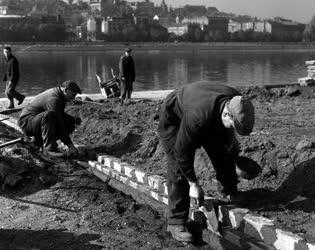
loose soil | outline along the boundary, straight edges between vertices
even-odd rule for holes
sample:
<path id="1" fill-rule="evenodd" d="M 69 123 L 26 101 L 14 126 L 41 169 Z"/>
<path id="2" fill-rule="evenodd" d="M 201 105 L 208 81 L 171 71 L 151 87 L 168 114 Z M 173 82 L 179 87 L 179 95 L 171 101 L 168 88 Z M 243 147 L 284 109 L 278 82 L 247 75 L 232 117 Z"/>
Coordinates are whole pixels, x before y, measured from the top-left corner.
<path id="1" fill-rule="evenodd" d="M 120 193 L 76 165 L 70 160 L 51 163 L 42 158 L 31 145 L 18 144 L 1 149 L 0 170 L 10 166 L 10 179 L 0 174 L 2 186 L 0 201 L 0 239 L 0 249 L 44 248 L 49 249 L 99 249 L 103 247 L 136 249 L 171 248 L 195 248 L 191 245 L 185 246 L 171 239 L 170 235 L 165 232 L 166 220 L 147 206 L 139 204 L 129 196 Z M 253 100 L 256 110 L 256 121 L 253 133 L 248 137 L 240 137 L 242 155 L 248 156 L 258 162 L 263 168 L 262 174 L 254 180 L 239 183 L 239 188 L 247 197 L 246 207 L 259 214 L 274 219 L 277 226 L 299 234 L 310 242 L 315 242 L 315 155 L 314 151 L 315 121 L 315 108 L 314 88 L 300 88 L 293 87 L 276 89 L 256 88 L 245 88 L 240 90 Z M 67 112 L 81 116 L 82 123 L 73 134 L 73 141 L 78 144 L 90 145 L 98 152 L 118 157 L 151 174 L 166 175 L 166 164 L 164 154 L 159 143 L 157 131 L 161 101 L 134 100 L 128 105 L 120 105 L 118 100 L 112 99 L 104 102 L 78 102 L 67 107 Z M 215 173 L 208 158 L 203 150 L 198 150 L 195 161 L 195 170 L 202 185 L 207 194 L 223 199 L 218 190 Z M 2 142 L 14 139 L 19 135 L 2 126 L 0 130 Z"/>
<path id="2" fill-rule="evenodd" d="M 0 149 L 0 182 L 2 186 L 0 192 L 0 249 L 62 249 L 66 250 L 75 249 L 185 249 L 207 249 L 212 248 L 204 242 L 200 242 L 195 245 L 185 245 L 174 240 L 166 230 L 166 219 L 148 206 L 136 202 L 132 197 L 118 191 L 96 177 L 70 160 L 55 160 L 53 163 L 40 155 L 32 145 L 18 144 Z M 14 139 L 19 135 L 4 126 L 0 126 L 1 139 L 6 141 Z M 215 249 L 230 249 L 228 244 L 215 239 L 214 243 Z"/>
<path id="3" fill-rule="evenodd" d="M 258 87 L 241 89 L 242 93 L 252 99 L 256 110 L 256 121 L 253 133 L 248 137 L 239 137 L 242 155 L 252 158 L 262 166 L 263 170 L 261 175 L 253 180 L 239 183 L 239 189 L 243 191 L 247 198 L 247 204 L 243 204 L 255 212 L 275 220 L 277 226 L 295 232 L 310 241 L 315 241 L 315 154 L 314 150 L 315 142 L 315 107 L 314 88 L 297 87 L 273 88 Z M 150 174 L 166 175 L 166 164 L 164 154 L 159 143 L 157 131 L 161 101 L 135 100 L 130 105 L 120 105 L 119 101 L 112 99 L 102 103 L 90 103 L 82 102 L 68 107 L 68 113 L 79 115 L 82 119 L 82 124 L 73 135 L 75 142 L 96 147 L 99 153 L 103 153 L 118 157 L 122 160 L 130 163 Z M 198 177 L 206 193 L 221 199 L 215 179 L 215 173 L 208 158 L 203 150 L 199 150 L 196 155 L 195 168 Z"/>

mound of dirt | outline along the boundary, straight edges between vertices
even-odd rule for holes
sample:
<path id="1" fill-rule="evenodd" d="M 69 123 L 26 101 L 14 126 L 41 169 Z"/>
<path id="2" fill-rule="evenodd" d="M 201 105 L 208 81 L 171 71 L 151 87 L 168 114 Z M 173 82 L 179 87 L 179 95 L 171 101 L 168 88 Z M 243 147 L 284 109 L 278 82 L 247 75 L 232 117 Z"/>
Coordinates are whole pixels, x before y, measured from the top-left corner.
<path id="1" fill-rule="evenodd" d="M 239 183 L 239 189 L 248 194 L 248 206 L 259 213 L 274 219 L 283 227 L 289 227 L 306 238 L 313 239 L 315 220 L 314 212 L 315 208 L 315 168 L 314 161 L 315 155 L 313 146 L 315 131 L 315 108 L 314 88 L 300 88 L 296 87 L 280 88 L 270 88 L 258 87 L 241 89 L 242 93 L 252 99 L 256 110 L 256 120 L 253 133 L 248 137 L 240 137 L 241 149 L 241 154 L 251 158 L 260 164 L 264 170 L 260 176 L 250 181 Z M 118 157 L 151 174 L 166 175 L 166 161 L 158 139 L 157 128 L 161 101 L 135 100 L 129 105 L 121 105 L 118 100 L 112 99 L 102 103 L 77 103 L 68 107 L 67 112 L 80 116 L 82 120 L 82 125 L 78 127 L 73 136 L 75 143 L 89 145 L 97 149 L 99 153 L 103 153 Z M 221 198 L 215 179 L 215 172 L 205 152 L 201 149 L 197 151 L 195 159 L 195 168 L 197 175 L 207 194 Z M 308 140 L 310 147 L 296 147 L 301 140 Z"/>

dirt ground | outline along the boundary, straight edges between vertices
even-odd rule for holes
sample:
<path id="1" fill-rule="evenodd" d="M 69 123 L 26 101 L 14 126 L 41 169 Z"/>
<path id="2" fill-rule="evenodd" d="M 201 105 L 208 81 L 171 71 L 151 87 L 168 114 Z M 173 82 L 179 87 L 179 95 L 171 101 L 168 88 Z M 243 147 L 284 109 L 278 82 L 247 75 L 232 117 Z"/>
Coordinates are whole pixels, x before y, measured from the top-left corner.
<path id="1" fill-rule="evenodd" d="M 274 219 L 277 226 L 290 230 L 304 237 L 309 241 L 314 241 L 315 229 L 315 123 L 315 101 L 314 88 L 304 88 L 294 87 L 266 89 L 262 87 L 241 89 L 242 93 L 252 99 L 256 110 L 256 121 L 253 133 L 248 137 L 240 137 L 241 147 L 241 154 L 252 158 L 262 166 L 263 170 L 261 175 L 253 180 L 239 183 L 239 187 L 247 196 L 247 203 L 243 205 L 262 215 Z M 135 100 L 129 105 L 120 105 L 118 100 L 109 100 L 102 103 L 79 103 L 68 108 L 68 112 L 79 115 L 84 121 L 74 134 L 75 141 L 82 144 L 97 146 L 98 152 L 116 156 L 152 174 L 166 175 L 166 162 L 158 140 L 157 129 L 161 101 Z M 200 150 L 196 153 L 195 168 L 198 176 L 207 194 L 222 198 L 217 191 L 217 185 L 215 181 L 215 173 L 207 156 L 204 151 Z"/>
<path id="2" fill-rule="evenodd" d="M 217 238 L 211 238 L 206 242 L 201 240 L 193 244 L 183 244 L 174 240 L 166 230 L 166 219 L 148 206 L 138 202 L 130 196 L 116 190 L 107 182 L 102 181 L 69 159 L 60 160 L 45 158 L 30 144 L 21 143 L 0 149 L 0 250 L 33 249 L 62 249 L 66 250 L 77 249 L 184 249 L 232 249 L 231 245 L 227 242 Z M 20 135 L 5 126 L 0 126 L 1 142 L 13 140 Z"/>
<path id="3" fill-rule="evenodd" d="M 2 184 L 0 200 L 0 249 L 100 249 L 105 248 L 152 249 L 156 248 L 177 249 L 195 249 L 194 245 L 183 245 L 173 240 L 166 231 L 166 219 L 147 206 L 139 204 L 129 196 L 117 191 L 76 165 L 70 160 L 51 163 L 42 158 L 31 145 L 18 144 L 1 149 L 0 180 Z M 314 88 L 284 88 L 280 89 L 250 88 L 241 91 L 253 100 L 256 110 L 256 122 L 252 136 L 240 138 L 242 154 L 256 160 L 263 168 L 262 175 L 253 180 L 239 183 L 239 187 L 248 197 L 246 206 L 260 214 L 274 219 L 278 226 L 293 231 L 313 243 L 315 232 L 315 161 L 314 145 L 315 137 L 315 108 Z M 94 146 L 98 152 L 116 156 L 152 174 L 166 175 L 166 165 L 157 134 L 158 115 L 161 101 L 135 100 L 129 105 L 120 105 L 118 100 L 111 99 L 105 102 L 77 102 L 66 109 L 69 113 L 79 115 L 83 122 L 73 134 L 74 143 Z M 201 149 L 196 153 L 195 167 L 197 174 L 207 194 L 221 198 L 215 180 L 215 173 L 205 153 Z M 1 140 L 6 141 L 16 138 L 16 134 L 4 126 L 0 127 Z M 223 246 L 219 244 L 218 249 Z"/>

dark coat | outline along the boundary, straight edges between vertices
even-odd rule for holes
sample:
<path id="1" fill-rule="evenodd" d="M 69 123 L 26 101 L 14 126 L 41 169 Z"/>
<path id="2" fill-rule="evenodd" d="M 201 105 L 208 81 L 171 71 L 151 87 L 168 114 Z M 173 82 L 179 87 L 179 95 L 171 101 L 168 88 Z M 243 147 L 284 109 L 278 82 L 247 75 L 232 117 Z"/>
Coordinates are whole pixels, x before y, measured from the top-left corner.
<path id="1" fill-rule="evenodd" d="M 65 113 L 65 109 L 67 100 L 65 98 L 60 88 L 61 87 L 55 87 L 47 90 L 41 93 L 34 98 L 31 103 L 26 106 L 22 111 L 19 120 L 23 120 L 29 116 L 35 116 L 43 112 L 48 111 L 54 111 L 56 115 L 56 121 L 58 124 L 59 131 L 58 132 L 60 135 L 60 139 L 63 143 L 68 144 L 72 141 L 71 140 L 67 131 L 65 121 L 65 116 L 69 117 L 71 116 Z"/>
<path id="2" fill-rule="evenodd" d="M 124 55 L 120 58 L 119 64 L 119 68 L 120 72 L 119 74 L 120 78 L 124 77 L 128 81 L 134 82 L 136 77 L 135 72 L 134 60 L 133 60 L 132 56 L 128 56 Z"/>
<path id="3" fill-rule="evenodd" d="M 14 83 L 16 83 L 18 82 L 20 77 L 19 66 L 18 59 L 17 61 L 16 57 L 11 54 L 6 61 L 6 70 L 3 79 L 3 81 L 10 81 Z"/>
<path id="4" fill-rule="evenodd" d="M 186 85 L 168 95 L 163 104 L 161 110 L 159 128 L 159 133 L 167 153 L 173 152 L 177 165 L 182 171 L 188 181 L 196 181 L 196 177 L 193 165 L 194 163 L 194 157 L 196 149 L 202 146 L 209 156 L 216 170 L 222 164 L 232 166 L 233 162 L 227 157 L 228 153 L 225 146 L 229 144 L 234 136 L 234 132 L 225 128 L 222 123 L 221 116 L 226 101 L 230 100 L 233 96 L 240 95 L 238 91 L 230 87 L 221 85 L 215 85 L 210 82 L 202 81 Z M 224 183 L 231 181 L 233 186 L 237 182 L 235 174 L 232 180 L 223 180 L 219 177 L 218 179 Z"/>

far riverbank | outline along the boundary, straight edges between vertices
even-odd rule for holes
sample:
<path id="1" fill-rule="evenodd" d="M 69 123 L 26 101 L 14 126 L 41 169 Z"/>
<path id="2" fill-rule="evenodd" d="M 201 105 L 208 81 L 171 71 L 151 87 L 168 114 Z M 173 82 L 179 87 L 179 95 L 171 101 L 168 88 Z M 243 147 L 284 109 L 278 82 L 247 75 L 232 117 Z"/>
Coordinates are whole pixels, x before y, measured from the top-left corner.
<path id="1" fill-rule="evenodd" d="M 220 51 L 286 51 L 290 50 L 299 51 L 315 51 L 315 43 L 287 43 L 273 42 L 267 43 L 245 42 L 241 43 L 235 42 L 229 42 L 193 43 L 182 42 L 174 43 L 158 43 L 148 42 L 144 43 L 136 42 L 138 43 L 110 42 L 76 42 L 54 43 L 30 43 L 2 42 L 1 45 L 9 45 L 13 47 L 15 51 L 32 52 L 67 51 L 74 51 L 78 52 L 91 51 L 122 51 L 127 45 L 137 51 L 147 51 L 151 52 L 166 51 L 170 51 L 174 50 L 179 51 L 201 51 L 199 50 Z"/>

